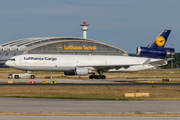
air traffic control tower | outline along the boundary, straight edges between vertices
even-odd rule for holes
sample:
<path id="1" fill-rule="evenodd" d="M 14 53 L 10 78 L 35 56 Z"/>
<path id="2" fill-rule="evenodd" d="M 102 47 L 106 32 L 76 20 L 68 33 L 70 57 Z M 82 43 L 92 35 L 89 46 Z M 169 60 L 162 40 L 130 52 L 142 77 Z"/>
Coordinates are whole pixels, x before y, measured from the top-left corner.
<path id="1" fill-rule="evenodd" d="M 0 66 L 3 66 L 6 61 L 10 58 L 14 56 L 25 54 L 44 54 L 71 55 L 105 55 L 122 56 L 126 56 L 128 55 L 127 52 L 116 47 L 100 42 L 93 40 L 87 38 L 87 32 L 89 24 L 85 24 L 87 23 L 87 21 L 83 21 L 83 24 L 81 24 L 83 33 L 83 38 L 77 37 L 41 37 L 31 38 L 27 38 L 16 40 L 2 44 L 0 46 Z"/>

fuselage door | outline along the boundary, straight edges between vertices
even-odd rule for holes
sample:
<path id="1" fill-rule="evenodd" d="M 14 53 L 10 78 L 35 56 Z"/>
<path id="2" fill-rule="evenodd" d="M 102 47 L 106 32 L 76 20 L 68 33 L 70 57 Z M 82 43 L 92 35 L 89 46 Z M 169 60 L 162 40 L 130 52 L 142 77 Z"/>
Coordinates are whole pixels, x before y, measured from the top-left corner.
<path id="1" fill-rule="evenodd" d="M 25 61 L 21 58 L 19 58 L 19 64 L 23 64 L 23 61 Z"/>

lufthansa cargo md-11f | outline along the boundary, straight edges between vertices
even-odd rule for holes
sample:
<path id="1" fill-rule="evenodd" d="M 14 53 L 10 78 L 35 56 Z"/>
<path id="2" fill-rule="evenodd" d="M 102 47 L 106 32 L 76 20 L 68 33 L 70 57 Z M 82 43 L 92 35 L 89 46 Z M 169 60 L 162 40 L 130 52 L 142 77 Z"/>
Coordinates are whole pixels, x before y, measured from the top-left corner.
<path id="1" fill-rule="evenodd" d="M 121 56 L 108 56 L 88 55 L 51 55 L 45 54 L 47 55 L 37 54 L 28 54 L 24 55 L 21 55 L 13 57 L 10 59 L 5 63 L 7 66 L 22 70 L 29 71 L 63 71 L 65 75 L 82 75 L 93 74 L 88 77 L 91 79 L 96 78 L 100 79 L 104 79 L 107 77 L 102 73 L 104 72 L 108 72 L 113 70 L 114 69 L 119 71 L 117 72 L 133 72 L 148 69 L 153 68 L 155 64 L 162 64 L 162 65 L 166 64 L 166 60 L 137 57 Z M 99 75 L 95 75 L 95 71 L 99 73 Z"/>
<path id="2" fill-rule="evenodd" d="M 7 66 L 22 70 L 29 71 L 60 71 L 64 72 L 65 75 L 82 75 L 93 74 L 88 77 L 91 79 L 95 78 L 100 79 L 104 79 L 107 77 L 102 73 L 105 72 L 135 72 L 148 69 L 154 68 L 158 66 L 166 65 L 169 60 L 172 60 L 172 58 L 166 59 L 159 59 L 160 57 L 164 57 L 168 55 L 173 55 L 174 53 L 174 49 L 172 48 L 164 48 L 164 46 L 171 31 L 172 30 L 163 30 L 159 36 L 150 44 L 146 47 L 141 47 L 137 48 L 137 55 L 140 55 L 141 57 L 118 56 L 112 56 L 90 55 L 60 55 L 38 54 L 29 54 L 16 56 L 11 58 L 5 63 Z M 95 71 L 99 73 L 99 75 L 95 75 Z"/>

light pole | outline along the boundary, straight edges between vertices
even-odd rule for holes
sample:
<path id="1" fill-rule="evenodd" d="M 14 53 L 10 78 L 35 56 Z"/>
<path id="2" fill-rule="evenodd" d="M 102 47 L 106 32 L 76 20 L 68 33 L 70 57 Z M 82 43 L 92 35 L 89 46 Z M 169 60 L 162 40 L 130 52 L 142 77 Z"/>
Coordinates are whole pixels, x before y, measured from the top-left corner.
<path id="1" fill-rule="evenodd" d="M 171 69 L 173 69 L 173 60 L 171 60 Z M 172 48 L 174 45 L 174 44 L 170 44 Z M 173 58 L 173 54 L 171 54 L 171 58 Z"/>

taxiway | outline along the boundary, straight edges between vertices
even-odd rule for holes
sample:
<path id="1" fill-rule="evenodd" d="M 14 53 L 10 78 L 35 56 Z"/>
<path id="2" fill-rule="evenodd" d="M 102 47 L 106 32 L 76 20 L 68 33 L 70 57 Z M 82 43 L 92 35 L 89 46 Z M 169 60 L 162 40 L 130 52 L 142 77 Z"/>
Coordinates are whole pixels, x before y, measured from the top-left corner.
<path id="1" fill-rule="evenodd" d="M 4 97 L 0 97 L 0 111 L 3 112 L 10 112 L 10 113 L 14 112 L 19 113 L 19 112 L 32 113 L 120 113 L 118 114 L 127 113 L 176 113 L 180 113 L 180 102 L 178 101 L 128 101 L 98 100 L 89 100 L 69 99 L 53 99 L 33 98 L 20 98 Z"/>

